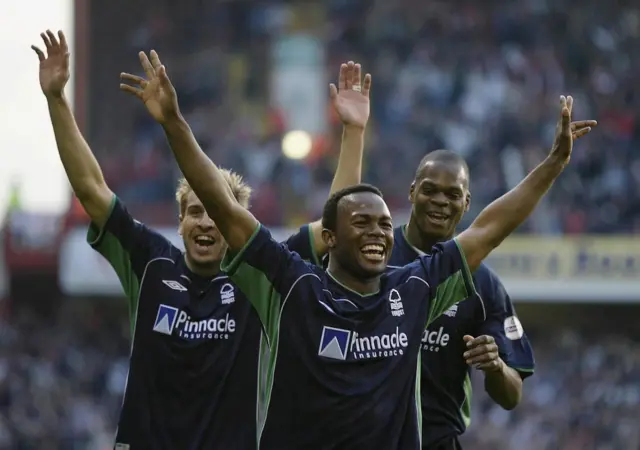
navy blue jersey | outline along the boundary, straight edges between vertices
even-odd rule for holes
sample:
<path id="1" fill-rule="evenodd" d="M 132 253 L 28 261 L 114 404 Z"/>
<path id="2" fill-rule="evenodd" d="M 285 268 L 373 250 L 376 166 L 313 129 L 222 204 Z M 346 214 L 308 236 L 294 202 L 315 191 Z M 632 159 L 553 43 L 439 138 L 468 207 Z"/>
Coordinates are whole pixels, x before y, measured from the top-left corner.
<path id="1" fill-rule="evenodd" d="M 437 247 L 433 254 L 382 277 L 380 291 L 374 294 L 362 296 L 343 286 L 319 266 L 307 263 L 285 246 L 274 241 L 265 227 L 259 226 L 250 241 L 233 259 L 228 254 L 223 261 L 223 268 L 254 305 L 266 331 L 265 344 L 269 350 L 269 357 L 262 360 L 264 371 L 260 382 L 266 386 L 260 399 L 260 449 L 335 449 L 366 450 L 420 449 L 418 358 L 422 333 L 429 317 L 435 317 L 473 292 L 473 284 L 465 261 L 455 241 L 449 241 Z"/>
<path id="2" fill-rule="evenodd" d="M 471 394 L 470 369 L 462 356 L 466 349 L 463 336 L 468 334 L 473 336 L 490 335 L 494 337 L 501 357 L 507 365 L 517 370 L 523 378 L 533 374 L 534 360 L 531 346 L 516 315 L 514 307 L 504 287 L 494 272 L 483 263 L 472 276 L 477 293 L 468 301 L 453 305 L 439 318 L 424 329 L 422 337 L 422 369 L 421 378 L 423 437 L 423 449 L 445 438 L 462 434 L 470 423 L 470 406 Z M 397 227 L 394 232 L 395 245 L 389 265 L 401 267 L 423 254 L 407 241 L 404 231 L 405 227 Z"/>
<path id="3" fill-rule="evenodd" d="M 117 273 L 130 304 L 131 343 L 130 366 L 124 398 L 116 435 L 116 448 L 131 450 L 161 449 L 165 450 L 256 449 L 256 417 L 257 377 L 261 324 L 251 305 L 225 274 L 210 278 L 203 278 L 191 272 L 186 265 L 182 251 L 175 247 L 164 237 L 133 219 L 118 199 L 114 197 L 113 209 L 103 230 L 91 225 L 87 238 L 92 247 L 108 260 Z M 309 237 L 298 235 L 294 238 L 301 242 Z M 310 248 L 307 244 L 300 249 L 303 254 Z"/>

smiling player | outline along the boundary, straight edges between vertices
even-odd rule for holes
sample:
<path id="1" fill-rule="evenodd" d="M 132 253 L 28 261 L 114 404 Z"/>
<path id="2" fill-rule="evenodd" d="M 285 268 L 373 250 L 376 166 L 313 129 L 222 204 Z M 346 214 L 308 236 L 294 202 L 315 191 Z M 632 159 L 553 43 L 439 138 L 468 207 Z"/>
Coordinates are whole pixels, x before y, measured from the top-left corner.
<path id="1" fill-rule="evenodd" d="M 261 325 L 249 302 L 220 269 L 220 262 L 227 247 L 224 237 L 186 181 L 181 179 L 176 195 L 179 208 L 179 231 L 184 243 L 184 253 L 159 234 L 133 219 L 122 203 L 107 186 L 97 162 L 80 132 L 64 95 L 64 87 L 69 78 L 69 53 L 64 34 L 48 32 L 41 34 L 47 53 L 33 47 L 40 60 L 40 84 L 47 101 L 60 156 L 73 189 L 92 221 L 87 238 L 93 248 L 101 253 L 116 270 L 129 302 L 131 334 L 130 368 L 116 438 L 116 450 L 164 450 L 254 449 L 256 445 L 256 414 L 257 378 Z M 352 144 L 362 142 L 361 132 L 365 125 L 357 120 L 368 115 L 368 102 L 359 94 L 346 99 L 344 95 L 334 101 L 338 114 L 357 127 L 345 128 L 344 141 Z M 288 247 L 310 259 L 316 255 L 305 253 L 312 239 L 319 252 L 323 253 L 320 224 L 315 222 L 287 241 Z M 250 190 L 239 175 L 224 169 L 221 173 L 225 187 L 239 206 L 248 207 Z M 350 165 L 343 163 L 338 169 L 332 190 L 359 181 L 359 170 L 345 171 Z M 359 77 L 354 64 L 341 66 L 342 77 Z M 147 108 L 153 108 L 154 102 L 147 99 Z M 358 115 L 365 108 L 367 113 Z"/>
<path id="2" fill-rule="evenodd" d="M 156 53 L 152 52 L 151 59 L 153 83 L 157 78 L 169 100 L 163 103 L 164 130 L 180 167 L 218 226 L 230 248 L 223 266 L 246 294 L 256 309 L 265 329 L 269 358 L 264 359 L 266 393 L 261 398 L 260 449 L 416 449 L 420 447 L 418 357 L 424 325 L 474 292 L 470 272 L 527 217 L 567 164 L 572 148 L 569 111 L 563 98 L 561 144 L 515 188 L 485 208 L 470 227 L 453 240 L 438 245 L 431 254 L 384 276 L 393 245 L 393 228 L 389 211 L 378 190 L 370 185 L 356 185 L 336 193 L 327 201 L 323 214 L 323 240 L 329 248 L 329 266 L 327 271 L 307 263 L 285 246 L 274 241 L 251 213 L 237 203 L 224 180 L 222 173 L 200 149 L 189 127 L 180 114 L 176 93 Z M 142 88 L 136 95 L 144 100 L 147 80 L 132 80 Z"/>
<path id="3" fill-rule="evenodd" d="M 469 375 L 472 366 L 484 372 L 485 390 L 496 403 L 509 410 L 516 407 L 521 397 L 523 380 L 534 372 L 534 358 L 528 339 L 521 326 L 510 298 L 497 275 L 482 263 L 472 277 L 477 293 L 469 300 L 454 306 L 425 329 L 422 338 L 422 366 L 421 377 L 423 449 L 436 450 L 456 450 L 461 448 L 458 438 L 470 424 L 470 403 L 471 385 Z M 400 267 L 431 251 L 435 244 L 453 239 L 456 227 L 470 206 L 469 170 L 463 158 L 451 151 L 437 150 L 426 155 L 420 163 L 410 189 L 409 198 L 413 206 L 409 223 L 394 230 L 395 243 L 390 265 Z M 579 121 L 571 123 L 572 140 L 580 138 L 598 123 L 594 121 Z M 562 128 L 559 122 L 553 147 L 560 146 Z M 573 101 L 570 96 L 567 100 L 567 109 L 572 112 Z"/>

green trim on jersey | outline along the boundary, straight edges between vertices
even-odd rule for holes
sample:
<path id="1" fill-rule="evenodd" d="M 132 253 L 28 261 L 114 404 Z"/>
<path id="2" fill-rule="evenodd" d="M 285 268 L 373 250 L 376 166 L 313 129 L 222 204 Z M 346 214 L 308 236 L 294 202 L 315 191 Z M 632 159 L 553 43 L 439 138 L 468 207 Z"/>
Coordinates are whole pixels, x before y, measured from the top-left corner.
<path id="1" fill-rule="evenodd" d="M 463 385 L 464 395 L 465 393 L 465 399 L 460 408 L 461 417 L 466 428 L 470 427 L 471 419 L 471 412 L 472 390 L 472 384 L 470 376 L 467 371 Z"/>
<path id="2" fill-rule="evenodd" d="M 221 270 L 227 273 L 232 281 L 239 287 L 252 304 L 258 315 L 265 329 L 267 336 L 270 341 L 274 338 L 277 331 L 281 302 L 282 300 L 280 294 L 275 290 L 265 274 L 251 265 L 245 263 L 243 259 L 243 254 L 250 246 L 260 230 L 261 226 L 259 223 L 256 229 L 240 251 L 236 254 L 232 256 L 228 250 L 224 256 L 221 265 Z"/>
<path id="3" fill-rule="evenodd" d="M 116 237 L 103 227 L 100 229 L 94 226 L 90 226 L 86 237 L 87 243 L 100 253 L 110 264 L 116 272 L 128 301 L 129 316 L 131 336 L 133 339 L 139 299 L 140 281 L 132 268 L 131 259 L 128 251 L 124 248 Z M 116 205 L 116 197 L 114 194 L 109 209 L 108 218 L 110 218 Z"/>
<path id="4" fill-rule="evenodd" d="M 419 350 L 417 360 L 416 375 L 414 391 L 415 403 L 417 414 L 417 424 L 419 439 L 420 448 L 422 448 L 422 411 L 421 382 L 422 354 L 422 351 Z"/>
<path id="5" fill-rule="evenodd" d="M 333 281 L 344 289 L 356 295 L 364 298 L 376 295 L 378 295 L 380 291 L 378 290 L 374 292 L 365 294 L 360 293 L 350 288 L 341 282 L 327 269 L 325 272 Z"/>
<path id="6" fill-rule="evenodd" d="M 427 324 L 427 326 L 440 316 L 453 305 L 472 296 L 473 292 L 468 292 L 465 280 L 465 275 L 471 286 L 474 291 L 472 274 L 468 266 L 464 252 L 458 241 L 454 237 L 454 241 L 459 251 L 463 264 L 463 268 L 450 276 L 438 285 L 434 298 L 431 304 Z"/>
<path id="7" fill-rule="evenodd" d="M 311 250 L 312 260 L 311 262 L 317 266 L 322 267 L 322 264 L 315 245 L 315 240 L 311 223 L 307 227 L 308 232 L 309 244 Z"/>
<path id="8" fill-rule="evenodd" d="M 257 442 L 259 443 L 266 421 L 273 384 L 278 349 L 282 299 L 280 294 L 275 290 L 265 274 L 243 261 L 242 255 L 251 244 L 260 230 L 262 225 L 258 224 L 257 228 L 242 249 L 233 258 L 228 251 L 222 261 L 221 268 L 244 294 L 256 311 L 263 326 L 264 332 L 261 337 L 260 348 L 260 355 L 258 367 L 258 396 L 256 409 L 257 427 Z"/>

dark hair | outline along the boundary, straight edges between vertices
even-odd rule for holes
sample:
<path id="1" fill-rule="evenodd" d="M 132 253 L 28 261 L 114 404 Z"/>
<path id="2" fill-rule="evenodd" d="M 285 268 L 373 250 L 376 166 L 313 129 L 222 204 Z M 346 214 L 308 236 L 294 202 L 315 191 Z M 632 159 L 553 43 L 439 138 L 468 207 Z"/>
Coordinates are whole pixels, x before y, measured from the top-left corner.
<path id="1" fill-rule="evenodd" d="M 430 162 L 438 162 L 460 166 L 464 169 L 467 175 L 467 179 L 469 176 L 469 168 L 464 158 L 454 151 L 443 149 L 439 149 L 426 154 L 422 159 L 419 164 L 415 174 L 415 180 L 418 180 L 425 165 Z"/>
<path id="2" fill-rule="evenodd" d="M 349 195 L 359 193 L 367 192 L 375 194 L 382 198 L 383 196 L 381 191 L 376 187 L 372 185 L 364 183 L 353 185 L 333 193 L 326 202 L 323 209 L 322 220 L 322 227 L 334 231 L 336 228 L 338 205 L 341 199 Z"/>

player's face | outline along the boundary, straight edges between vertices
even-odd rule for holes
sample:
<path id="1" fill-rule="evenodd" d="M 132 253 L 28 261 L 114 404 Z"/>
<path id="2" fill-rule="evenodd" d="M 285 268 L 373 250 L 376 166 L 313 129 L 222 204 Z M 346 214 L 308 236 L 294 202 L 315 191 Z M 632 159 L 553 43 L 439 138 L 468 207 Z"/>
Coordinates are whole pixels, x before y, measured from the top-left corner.
<path id="1" fill-rule="evenodd" d="M 456 164 L 433 161 L 426 164 L 411 187 L 410 198 L 412 205 L 412 215 L 419 229 L 422 233 L 439 241 L 451 238 L 454 234 L 456 227 L 469 207 L 470 196 L 468 192 L 468 174 L 464 168 Z"/>
<path id="2" fill-rule="evenodd" d="M 388 207 L 382 198 L 374 193 L 362 192 L 344 197 L 339 203 L 335 237 L 335 245 L 331 252 L 338 260 L 341 266 L 357 276 L 370 277 L 379 275 L 385 271 L 393 246 L 393 226 L 391 217 Z"/>
<path id="3" fill-rule="evenodd" d="M 192 190 L 187 197 L 184 211 L 180 218 L 180 222 L 179 231 L 183 239 L 187 258 L 194 267 L 205 271 L 211 267 L 216 267 L 222 259 L 227 246 L 223 238 L 212 219 L 208 215 L 202 203 Z"/>

